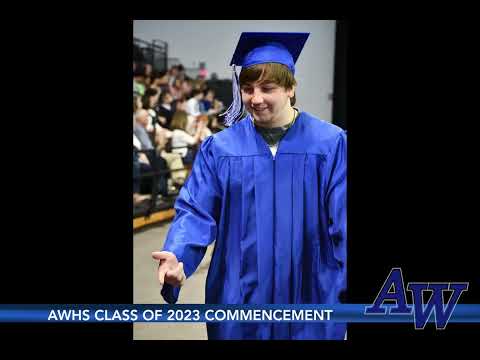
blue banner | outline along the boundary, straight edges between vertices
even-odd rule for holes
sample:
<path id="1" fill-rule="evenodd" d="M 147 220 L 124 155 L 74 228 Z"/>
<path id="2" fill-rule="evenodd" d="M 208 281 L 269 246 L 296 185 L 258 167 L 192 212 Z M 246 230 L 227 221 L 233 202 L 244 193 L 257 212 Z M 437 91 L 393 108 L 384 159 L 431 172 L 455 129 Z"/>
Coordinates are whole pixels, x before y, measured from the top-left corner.
<path id="1" fill-rule="evenodd" d="M 69 322 L 73 323 L 90 322 L 117 322 L 211 322 L 233 321 L 242 322 L 326 322 L 369 323 L 406 323 L 414 321 L 414 314 L 389 314 L 389 305 L 384 305 L 387 314 L 365 314 L 365 308 L 371 305 L 365 304 L 338 304 L 334 305 L 318 304 L 300 304 L 234 305 L 204 304 L 179 304 L 175 305 L 143 304 L 136 305 L 128 304 L 35 304 L 1 304 L 0 309 L 0 322 L 23 322 L 27 323 L 44 322 Z M 458 304 L 452 312 L 449 322 L 464 323 L 475 323 L 480 322 L 480 304 Z M 435 316 L 429 316 L 428 322 L 435 322 Z"/>

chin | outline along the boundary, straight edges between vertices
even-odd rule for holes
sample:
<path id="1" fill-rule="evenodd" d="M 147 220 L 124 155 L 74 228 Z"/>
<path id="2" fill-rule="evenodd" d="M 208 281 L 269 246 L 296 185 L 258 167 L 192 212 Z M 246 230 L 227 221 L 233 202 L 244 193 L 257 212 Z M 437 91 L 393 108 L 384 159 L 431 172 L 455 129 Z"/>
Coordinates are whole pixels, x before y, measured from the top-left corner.
<path id="1" fill-rule="evenodd" d="M 270 116 L 266 117 L 264 116 L 260 116 L 256 115 L 258 116 L 254 116 L 256 122 L 260 124 L 268 124 L 272 122 L 272 118 Z"/>
<path id="2" fill-rule="evenodd" d="M 253 111 L 251 113 L 257 122 L 266 123 L 268 123 L 272 121 L 272 117 L 271 113 L 260 114 Z"/>

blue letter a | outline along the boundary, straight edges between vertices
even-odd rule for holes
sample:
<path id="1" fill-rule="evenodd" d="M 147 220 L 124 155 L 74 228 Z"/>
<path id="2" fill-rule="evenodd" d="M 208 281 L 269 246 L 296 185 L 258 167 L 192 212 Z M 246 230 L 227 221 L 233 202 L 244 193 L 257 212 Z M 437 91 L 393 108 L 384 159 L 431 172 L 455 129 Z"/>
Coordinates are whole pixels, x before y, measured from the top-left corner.
<path id="1" fill-rule="evenodd" d="M 407 287 L 413 294 L 414 310 L 414 315 L 415 329 L 423 329 L 433 309 L 435 314 L 436 329 L 445 329 L 447 323 L 457 303 L 462 292 L 468 290 L 468 283 L 409 283 Z M 427 304 L 424 309 L 422 292 L 427 289 L 432 290 L 432 294 Z M 444 308 L 444 304 L 443 291 L 449 289 L 453 291 L 446 308 Z"/>
<path id="2" fill-rule="evenodd" d="M 388 276 L 373 305 L 365 308 L 365 314 L 386 314 L 386 309 L 381 306 L 386 300 L 392 300 L 396 302 L 396 307 L 392 307 L 389 314 L 411 314 L 411 309 L 406 304 L 406 298 L 403 280 L 402 273 L 400 268 L 393 268 Z M 389 291 L 393 284 L 394 288 L 394 292 L 389 292 Z"/>

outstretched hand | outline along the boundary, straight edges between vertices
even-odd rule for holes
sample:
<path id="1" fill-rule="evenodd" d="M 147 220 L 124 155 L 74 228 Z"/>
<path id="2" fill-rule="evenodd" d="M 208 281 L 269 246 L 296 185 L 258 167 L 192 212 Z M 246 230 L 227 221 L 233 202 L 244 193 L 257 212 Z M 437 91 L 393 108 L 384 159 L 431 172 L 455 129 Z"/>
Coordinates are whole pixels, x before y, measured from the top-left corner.
<path id="1" fill-rule="evenodd" d="M 178 261 L 176 257 L 173 253 L 166 251 L 162 251 L 158 252 L 152 252 L 152 256 L 155 260 L 159 260 L 158 275 L 159 282 L 163 286 L 164 283 L 177 287 L 183 285 L 186 278 L 183 268 L 183 263 Z"/>

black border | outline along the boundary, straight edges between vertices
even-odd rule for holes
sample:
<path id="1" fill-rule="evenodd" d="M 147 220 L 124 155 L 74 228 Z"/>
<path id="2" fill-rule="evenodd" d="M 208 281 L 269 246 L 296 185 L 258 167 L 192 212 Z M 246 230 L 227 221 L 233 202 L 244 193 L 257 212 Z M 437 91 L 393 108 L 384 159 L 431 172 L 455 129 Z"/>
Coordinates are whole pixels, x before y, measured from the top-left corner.
<path id="1" fill-rule="evenodd" d="M 478 177 L 475 172 L 477 136 L 471 125 L 476 113 L 475 89 L 470 89 L 478 60 L 473 51 L 476 40 L 471 24 L 452 21 L 448 28 L 441 20 L 343 19 L 348 23 L 347 70 L 349 162 L 348 257 L 348 302 L 371 303 L 392 267 L 402 267 L 406 281 L 470 281 L 470 288 L 461 303 L 480 303 L 476 265 Z M 10 93 L 33 87 L 34 93 L 19 120 L 5 122 L 7 137 L 13 139 L 6 165 L 5 203 L 9 205 L 3 242 L 6 246 L 1 263 L 3 303 L 131 303 L 133 299 L 131 204 L 130 111 L 131 74 L 124 69 L 131 67 L 132 18 L 116 22 L 100 20 L 62 21 L 37 27 L 39 39 L 57 38 L 60 29 L 69 36 L 60 42 L 39 41 L 30 48 L 36 56 L 34 62 L 16 57 L 15 68 L 36 76 L 19 80 L 17 72 L 11 72 Z M 131 324 L 63 324 L 59 326 L 39 324 L 0 324 L 0 337 L 62 342 L 91 340 L 133 344 Z M 449 324 L 443 332 L 429 328 L 416 332 L 411 324 L 349 324 L 349 344 L 355 345 L 367 340 L 379 343 L 393 338 L 418 341 L 470 339 L 478 333 L 479 324 Z M 286 343 L 246 344 L 246 349 L 315 348 L 328 345 L 312 342 Z M 5 108 L 7 119 L 19 119 L 18 109 L 25 109 L 25 102 L 18 101 Z M 22 133 L 20 148 L 16 134 Z M 200 347 L 217 345 L 202 343 Z"/>

